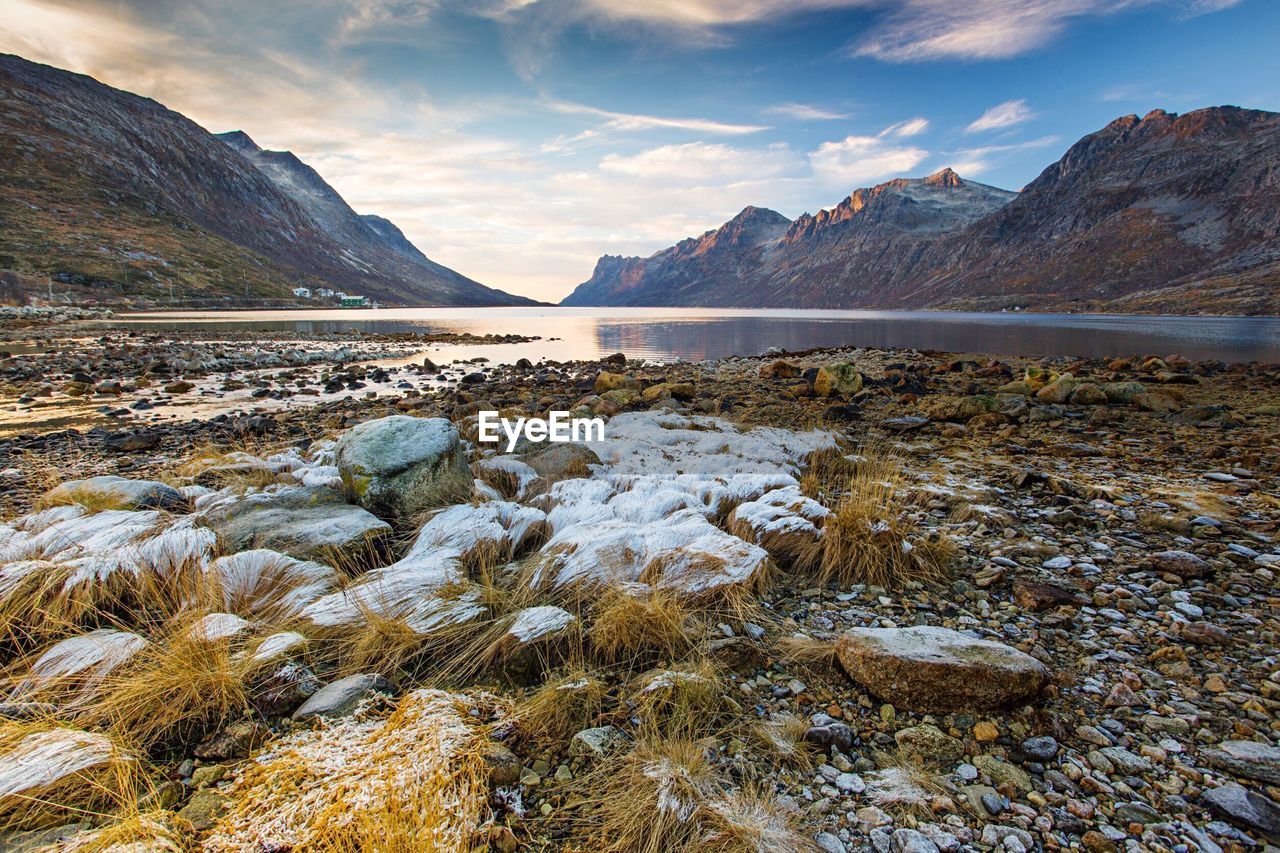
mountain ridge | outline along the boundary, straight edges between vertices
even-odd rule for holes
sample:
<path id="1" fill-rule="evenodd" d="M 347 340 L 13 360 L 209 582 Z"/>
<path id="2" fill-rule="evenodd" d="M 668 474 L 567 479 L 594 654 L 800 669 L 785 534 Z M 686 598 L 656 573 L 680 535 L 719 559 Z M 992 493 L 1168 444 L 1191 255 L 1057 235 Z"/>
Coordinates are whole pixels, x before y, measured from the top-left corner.
<path id="1" fill-rule="evenodd" d="M 1082 138 L 1018 193 L 964 179 L 948 168 L 923 178 L 898 178 L 854 191 L 834 207 L 795 218 L 779 240 L 692 270 L 672 267 L 673 247 L 644 258 L 602 262 L 562 304 L 740 307 L 1037 309 L 1242 314 L 1280 314 L 1280 114 L 1230 107 L 1213 107 L 1178 115 L 1157 110 L 1143 116 L 1122 116 Z"/>
<path id="2" fill-rule="evenodd" d="M 235 304 L 246 301 L 292 301 L 293 286 L 327 287 L 360 293 L 392 305 L 528 305 L 536 302 L 489 288 L 424 258 L 415 258 L 379 235 L 315 171 L 291 154 L 269 154 L 250 159 L 252 139 L 242 131 L 223 140 L 157 101 L 107 86 L 90 77 L 0 54 L 0 150 L 14 153 L 0 164 L 0 267 L 80 287 L 102 301 L 136 304 Z M 286 177 L 307 185 L 285 189 Z"/>

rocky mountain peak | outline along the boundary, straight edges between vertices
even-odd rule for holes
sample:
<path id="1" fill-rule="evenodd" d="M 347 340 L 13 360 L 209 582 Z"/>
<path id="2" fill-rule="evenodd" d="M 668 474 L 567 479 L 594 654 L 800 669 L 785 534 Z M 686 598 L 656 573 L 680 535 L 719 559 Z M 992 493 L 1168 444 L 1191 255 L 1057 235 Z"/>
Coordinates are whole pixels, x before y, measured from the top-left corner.
<path id="1" fill-rule="evenodd" d="M 928 186 L 941 187 L 947 187 L 951 188 L 964 186 L 964 182 L 958 174 L 953 171 L 949 166 L 944 168 L 924 178 L 923 183 Z"/>
<path id="2" fill-rule="evenodd" d="M 230 147 L 242 153 L 256 153 L 262 150 L 248 134 L 240 129 L 226 132 L 212 134 Z"/>

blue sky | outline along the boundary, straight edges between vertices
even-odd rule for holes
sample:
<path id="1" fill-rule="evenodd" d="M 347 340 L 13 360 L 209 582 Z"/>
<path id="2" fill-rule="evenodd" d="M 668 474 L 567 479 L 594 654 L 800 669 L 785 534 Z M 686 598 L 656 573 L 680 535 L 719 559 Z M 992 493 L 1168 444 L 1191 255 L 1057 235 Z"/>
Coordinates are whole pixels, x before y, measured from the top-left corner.
<path id="1" fill-rule="evenodd" d="M 790 217 L 835 204 L 856 187 L 953 166 L 962 176 L 1016 190 L 1079 138 L 1120 115 L 1228 104 L 1280 111 L 1280 4 L 1270 0 L 460 0 L 223 0 L 207 3 L 160 0 L 6 0 L 0 15 L 0 49 L 93 75 L 104 82 L 155 98 L 215 131 L 242 128 L 265 147 L 290 149 L 317 168 L 358 210 L 391 217 L 429 256 L 487 284 L 554 301 L 587 277 L 600 253 L 644 255 L 720 224 L 747 204 L 771 207 Z"/>

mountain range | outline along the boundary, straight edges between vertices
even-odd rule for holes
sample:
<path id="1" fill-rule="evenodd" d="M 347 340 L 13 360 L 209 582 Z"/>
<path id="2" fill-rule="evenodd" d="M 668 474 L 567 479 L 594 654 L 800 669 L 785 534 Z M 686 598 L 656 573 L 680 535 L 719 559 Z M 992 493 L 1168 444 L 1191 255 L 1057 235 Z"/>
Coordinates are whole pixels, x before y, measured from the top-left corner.
<path id="1" fill-rule="evenodd" d="M 1122 117 L 1082 139 L 1018 193 L 963 179 L 948 168 L 921 179 L 898 179 L 855 192 L 832 208 L 791 220 L 771 210 L 750 206 L 719 228 L 643 258 L 606 255 L 599 260 L 592 276 L 561 303 L 567 305 L 774 307 L 805 308 L 934 308 L 992 310 L 1012 308 L 1170 313 L 1280 314 L 1280 114 L 1223 106 L 1178 115 L 1160 111 Z"/>
<path id="2" fill-rule="evenodd" d="M 263 150 L 242 132 L 213 135 L 189 119 L 149 99 L 112 88 L 88 77 L 0 54 L 0 245 L 0 268 L 82 287 L 81 293 L 138 304 L 214 304 L 271 299 L 291 299 L 294 286 L 327 287 L 398 305 L 529 305 L 534 301 L 482 285 L 427 258 L 386 218 L 357 214 L 316 171 L 288 152 Z"/>

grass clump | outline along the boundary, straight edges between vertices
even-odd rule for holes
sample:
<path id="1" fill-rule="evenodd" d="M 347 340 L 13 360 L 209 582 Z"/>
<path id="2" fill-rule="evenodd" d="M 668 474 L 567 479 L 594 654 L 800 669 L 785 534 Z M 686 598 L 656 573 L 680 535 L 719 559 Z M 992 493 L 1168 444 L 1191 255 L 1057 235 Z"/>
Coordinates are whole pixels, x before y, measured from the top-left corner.
<path id="1" fill-rule="evenodd" d="M 903 492 L 905 477 L 901 464 L 890 455 L 877 451 L 863 453 L 855 472 L 831 507 L 832 512 L 824 521 L 819 555 L 816 560 L 818 578 L 822 583 L 835 582 L 842 585 L 859 584 L 892 587 L 911 582 L 937 581 L 944 577 L 955 548 L 943 537 L 916 537 L 916 527 L 906 518 L 906 502 Z"/>
<path id="2" fill-rule="evenodd" d="M 677 661 L 691 650 L 702 627 L 694 613 L 681 596 L 669 590 L 648 588 L 641 589 L 615 588 L 608 591 L 596 607 L 587 634 L 591 652 L 601 662 L 607 664 L 623 664 L 648 659 Z"/>
<path id="3" fill-rule="evenodd" d="M 754 724 L 749 731 L 752 739 L 760 748 L 763 754 L 777 767 L 786 767 L 801 770 L 808 770 L 812 768 L 813 757 L 809 742 L 804 741 L 804 735 L 809 727 L 809 722 L 802 717 L 786 713 L 776 715 L 771 719 Z"/>
<path id="4" fill-rule="evenodd" d="M 799 831 L 800 815 L 796 810 L 781 803 L 765 787 L 751 786 L 730 791 L 711 801 L 702 811 L 702 819 L 705 829 L 697 845 L 699 850 L 711 853 L 810 853 L 818 848 Z"/>
<path id="5" fill-rule="evenodd" d="M 643 732 L 673 738 L 691 738 L 715 728 L 730 706 L 722 694 L 719 674 L 714 663 L 707 659 L 702 659 L 673 668 L 652 671 L 635 680 L 631 702 Z"/>
<path id="6" fill-rule="evenodd" d="M 585 670 L 577 668 L 549 680 L 518 705 L 514 715 L 515 722 L 525 736 L 538 743 L 564 743 L 575 733 L 589 726 L 600 713 L 607 690 L 606 684 Z"/>

